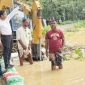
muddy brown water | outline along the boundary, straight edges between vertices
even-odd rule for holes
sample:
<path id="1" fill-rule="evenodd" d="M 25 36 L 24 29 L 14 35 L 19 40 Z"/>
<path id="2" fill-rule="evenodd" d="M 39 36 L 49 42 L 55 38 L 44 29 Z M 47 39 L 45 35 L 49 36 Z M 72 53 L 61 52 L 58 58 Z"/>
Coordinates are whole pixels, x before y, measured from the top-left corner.
<path id="1" fill-rule="evenodd" d="M 54 71 L 53 72 L 50 68 L 50 62 L 47 60 L 44 61 L 36 62 L 35 61 L 33 65 L 29 65 L 28 63 L 25 63 L 24 66 L 20 67 L 21 66 L 17 65 L 16 66 L 17 71 L 21 74 L 20 75 L 24 77 L 25 81 L 25 85 L 85 85 L 85 61 L 72 60 L 66 61 L 63 62 L 63 67 L 65 67 L 61 70 L 58 69 L 58 68 Z"/>
<path id="2" fill-rule="evenodd" d="M 54 71 L 51 70 L 50 66 L 50 62 L 47 60 L 38 62 L 34 62 L 34 64 L 32 65 L 28 64 L 30 63 L 24 62 L 24 64 L 21 68 L 21 66 L 19 66 L 19 62 L 18 59 L 15 59 L 14 62 L 15 67 L 21 76 L 24 77 L 25 83 L 25 85 L 85 85 L 85 61 L 74 60 L 64 61 L 63 63 L 63 67 L 65 67 L 61 70 L 58 69 L 58 68 Z M 68 38 L 66 39 L 71 41 L 73 42 L 74 40 L 74 43 L 80 45 L 80 44 L 85 45 L 85 40 L 83 36 L 85 36 L 85 33 L 81 34 L 83 33 L 79 34 L 77 34 L 77 35 L 68 39 Z M 75 37 L 77 36 L 78 38 Z"/>
<path id="3" fill-rule="evenodd" d="M 18 59 L 17 61 L 14 61 L 15 66 L 20 75 L 24 77 L 25 83 L 25 85 L 85 85 L 85 61 L 73 60 L 65 61 L 63 62 L 63 66 L 64 68 L 60 70 L 58 68 L 54 71 L 53 72 L 50 68 L 50 62 L 48 60 L 36 62 L 35 61 L 33 65 L 31 65 L 27 62 L 26 61 L 22 67 L 20 66 L 19 65 Z"/>

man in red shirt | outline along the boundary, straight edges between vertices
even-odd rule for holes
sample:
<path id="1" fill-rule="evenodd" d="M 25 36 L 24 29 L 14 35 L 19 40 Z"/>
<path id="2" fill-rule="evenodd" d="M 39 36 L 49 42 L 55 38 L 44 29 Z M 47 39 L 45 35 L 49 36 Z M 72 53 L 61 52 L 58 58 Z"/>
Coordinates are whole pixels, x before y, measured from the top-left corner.
<path id="1" fill-rule="evenodd" d="M 47 57 L 49 52 L 49 58 L 51 62 L 51 69 L 54 70 L 56 69 L 56 65 L 60 67 L 58 68 L 61 69 L 63 68 L 62 63 L 62 58 L 60 54 L 62 49 L 64 45 L 64 41 L 65 41 L 63 32 L 61 30 L 57 29 L 57 28 L 56 24 L 57 25 L 56 21 L 52 20 L 54 21 L 51 21 L 51 30 L 49 30 L 46 34 L 46 38 L 45 36 L 46 41 L 45 45 L 46 49 L 46 53 Z"/>

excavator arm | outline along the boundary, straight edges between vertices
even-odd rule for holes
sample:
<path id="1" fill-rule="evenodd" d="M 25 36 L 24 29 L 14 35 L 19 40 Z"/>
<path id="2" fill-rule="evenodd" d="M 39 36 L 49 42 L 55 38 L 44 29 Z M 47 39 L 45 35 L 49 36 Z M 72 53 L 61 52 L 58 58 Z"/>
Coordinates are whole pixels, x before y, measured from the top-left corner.
<path id="1" fill-rule="evenodd" d="M 4 0 L 0 0 L 0 10 L 4 10 L 8 8 L 13 8 L 13 0 L 6 0 L 8 1 Z"/>

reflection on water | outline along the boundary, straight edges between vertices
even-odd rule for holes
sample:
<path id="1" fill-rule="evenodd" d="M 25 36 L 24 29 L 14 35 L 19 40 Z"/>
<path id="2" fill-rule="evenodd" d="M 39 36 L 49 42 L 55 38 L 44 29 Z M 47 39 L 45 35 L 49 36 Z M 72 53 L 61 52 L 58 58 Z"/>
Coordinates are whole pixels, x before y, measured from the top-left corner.
<path id="1" fill-rule="evenodd" d="M 24 66 L 20 67 L 19 65 L 16 65 L 16 68 L 18 72 L 19 72 L 21 76 L 23 76 L 25 80 L 25 84 L 28 85 L 85 85 L 85 61 L 78 61 L 74 60 L 66 61 L 63 62 L 64 68 L 61 70 L 58 69 L 54 71 L 51 71 L 50 66 L 50 62 L 46 60 L 47 61 L 36 62 L 35 61 L 33 65 L 29 65 L 28 63 L 25 63 Z"/>

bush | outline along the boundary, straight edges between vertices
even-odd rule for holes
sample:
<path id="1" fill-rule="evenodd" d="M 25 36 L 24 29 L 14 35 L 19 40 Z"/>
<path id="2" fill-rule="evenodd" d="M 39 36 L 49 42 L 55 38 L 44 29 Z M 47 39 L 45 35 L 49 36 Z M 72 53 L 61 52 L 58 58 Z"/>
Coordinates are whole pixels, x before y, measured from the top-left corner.
<path id="1" fill-rule="evenodd" d="M 77 28 L 81 28 L 85 27 L 85 20 L 83 21 L 78 21 L 75 26 Z"/>
<path id="2" fill-rule="evenodd" d="M 45 26 L 43 29 L 42 33 L 42 37 L 45 37 L 47 31 L 50 30 L 50 26 L 48 25 L 49 26 Z"/>
<path id="3" fill-rule="evenodd" d="M 62 25 L 74 23 L 74 21 L 68 21 L 70 20 L 62 22 L 59 24 Z"/>
<path id="4" fill-rule="evenodd" d="M 82 54 L 81 48 L 80 50 L 79 48 L 75 50 L 75 52 L 78 56 L 79 57 L 75 58 L 76 60 L 80 59 L 80 60 L 84 59 L 83 52 Z"/>

